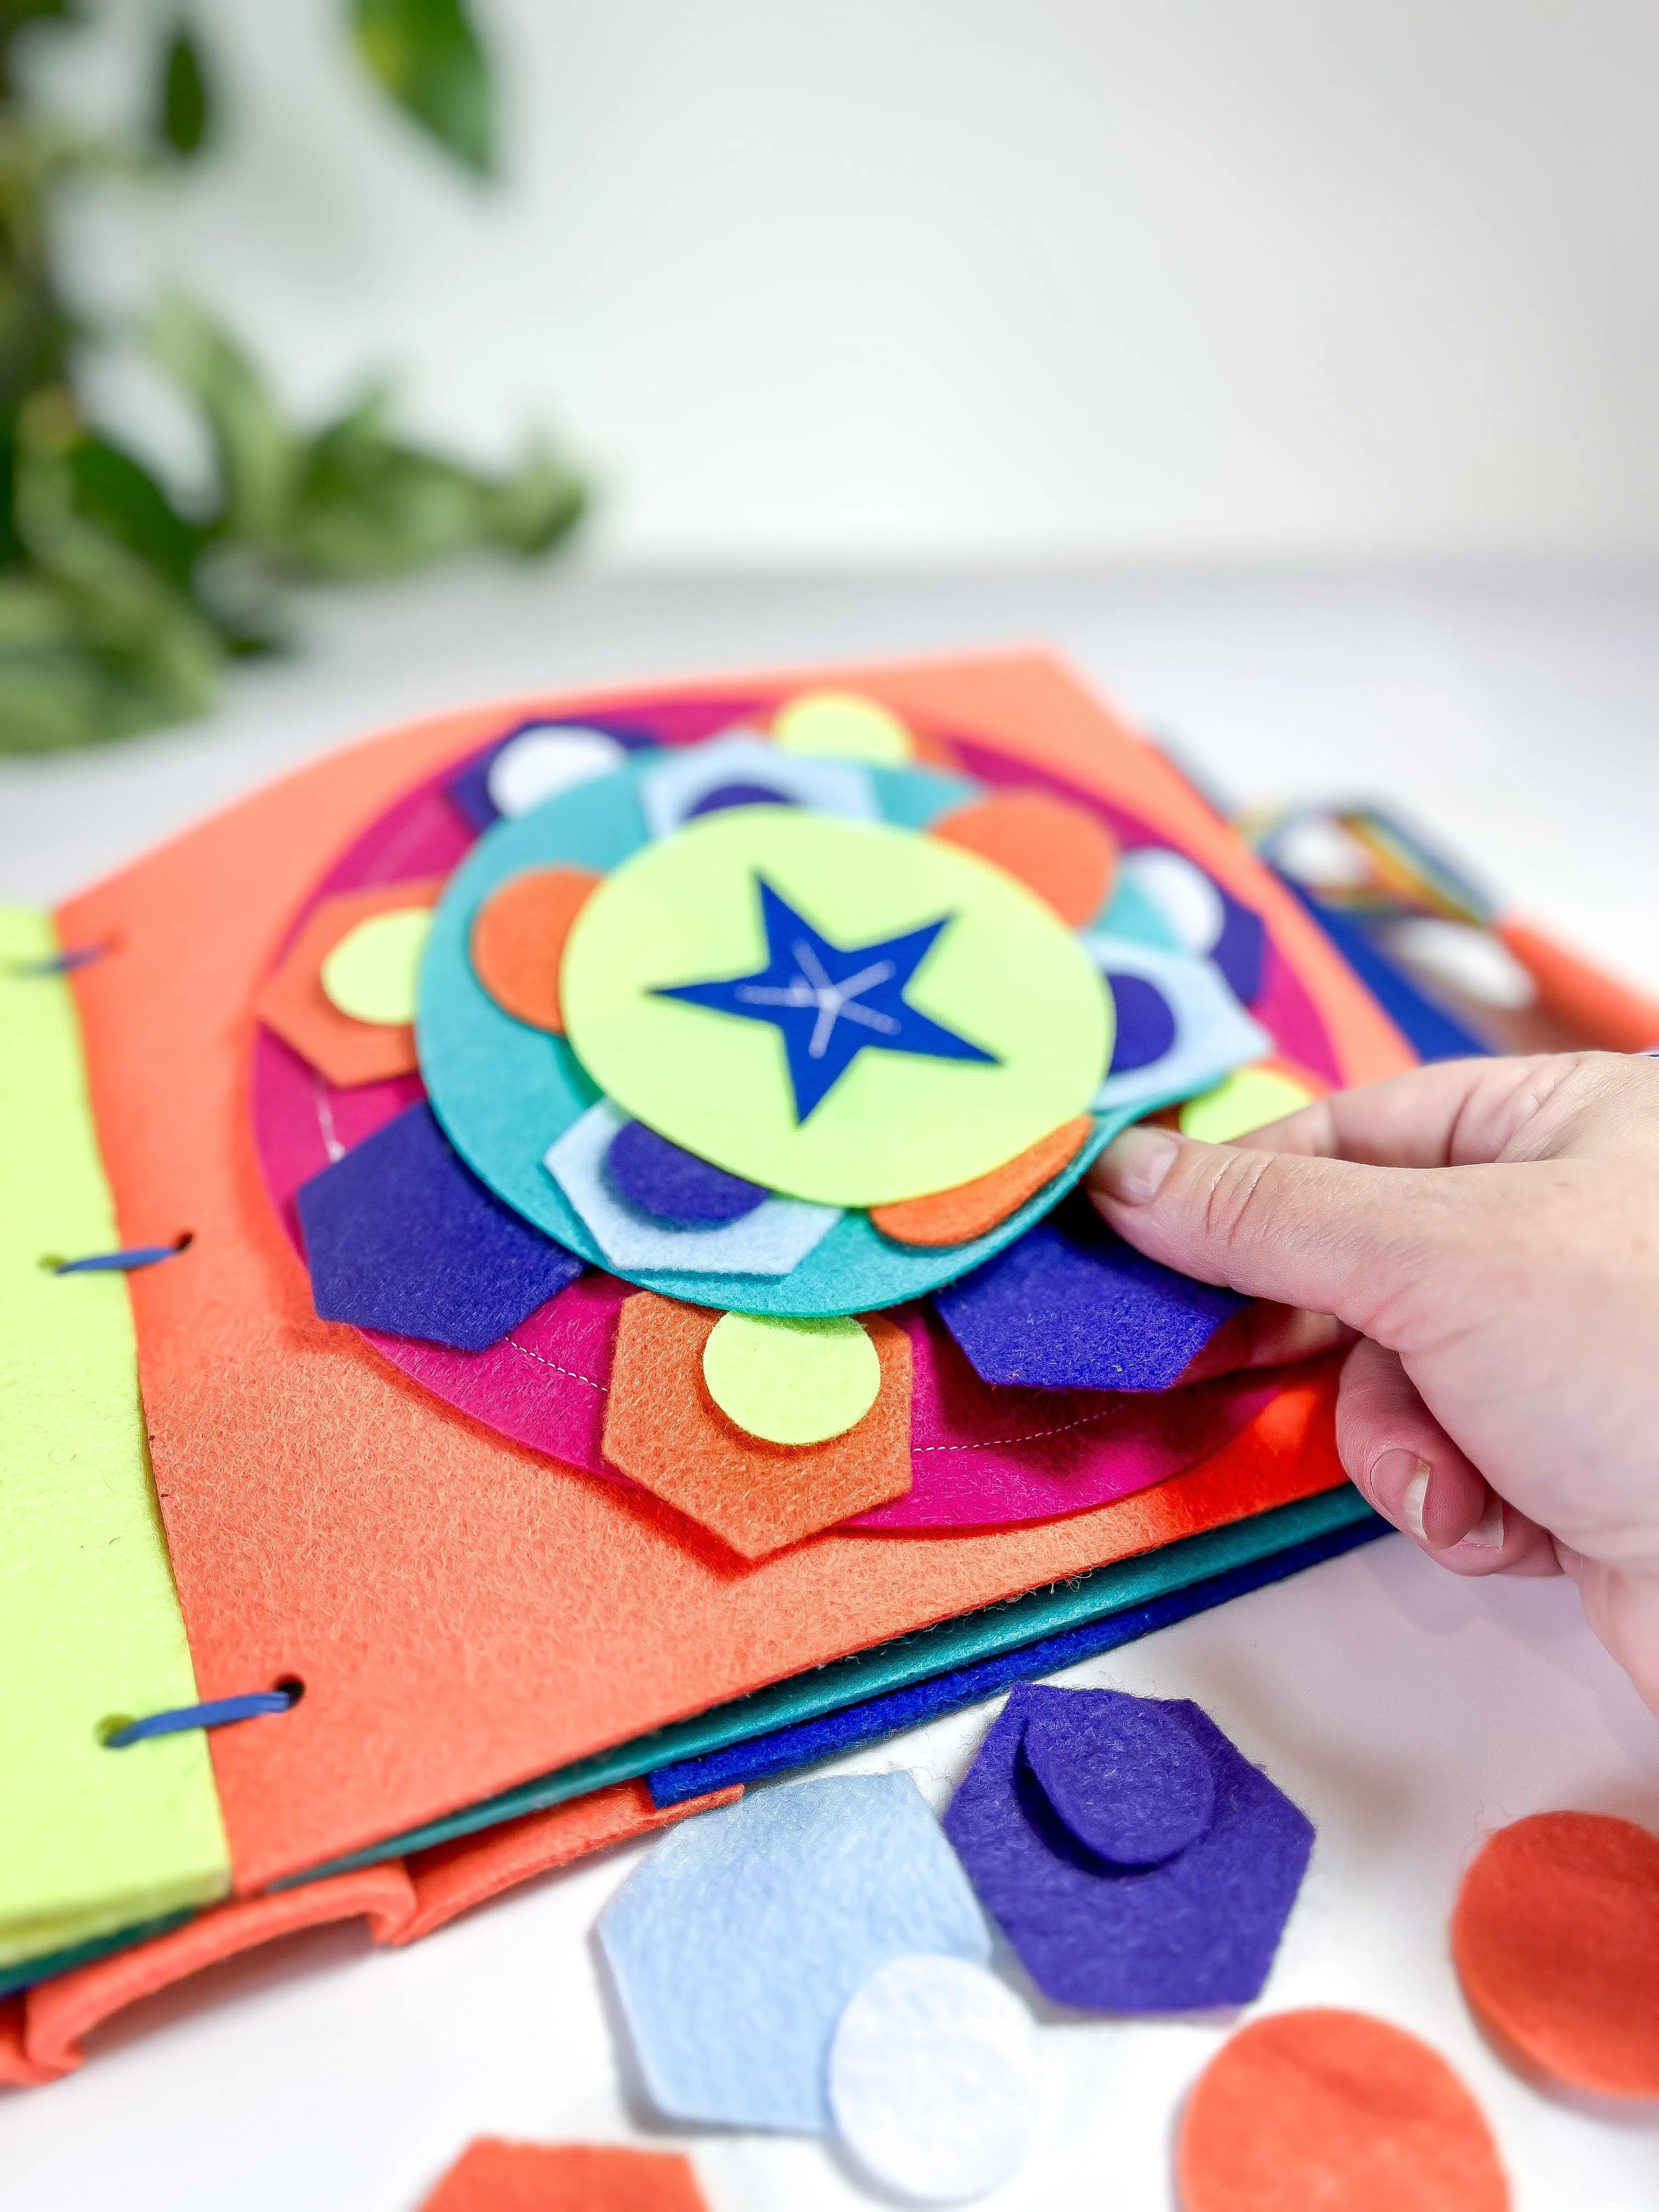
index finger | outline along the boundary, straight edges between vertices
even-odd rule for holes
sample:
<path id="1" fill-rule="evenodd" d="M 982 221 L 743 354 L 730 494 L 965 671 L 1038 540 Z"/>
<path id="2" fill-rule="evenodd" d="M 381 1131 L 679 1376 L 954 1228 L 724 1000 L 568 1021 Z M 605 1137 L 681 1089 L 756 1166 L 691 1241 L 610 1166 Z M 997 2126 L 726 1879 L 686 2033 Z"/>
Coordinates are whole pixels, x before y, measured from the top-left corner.
<path id="1" fill-rule="evenodd" d="M 1244 1149 L 1335 1159 L 1388 1167 L 1428 1168 L 1490 1163 L 1498 1159 L 1519 1127 L 1530 1119 L 1572 1064 L 1570 1056 L 1537 1055 L 1523 1058 L 1473 1059 L 1431 1063 L 1358 1090 L 1337 1093 L 1232 1141 Z"/>

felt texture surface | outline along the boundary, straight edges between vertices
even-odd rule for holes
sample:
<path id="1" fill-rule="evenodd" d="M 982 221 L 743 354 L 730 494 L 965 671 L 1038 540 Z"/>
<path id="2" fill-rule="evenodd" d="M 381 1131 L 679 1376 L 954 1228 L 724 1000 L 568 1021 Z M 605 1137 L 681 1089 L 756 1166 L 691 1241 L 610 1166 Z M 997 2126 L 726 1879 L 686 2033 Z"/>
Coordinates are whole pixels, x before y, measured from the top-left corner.
<path id="1" fill-rule="evenodd" d="M 897 1957 L 938 1953 L 985 1965 L 989 1936 L 961 1868 L 908 1773 L 817 1781 L 772 1790 L 678 1828 L 658 1844 L 600 1914 L 597 1929 L 650 2095 L 665 2115 L 682 2120 L 818 2133 L 831 2125 L 825 2083 L 831 2039 L 846 2002 L 876 1969 Z"/>
<path id="2" fill-rule="evenodd" d="M 196 1702 L 196 1686 L 149 1472 L 127 1281 L 118 1273 L 53 1274 L 40 1261 L 54 1249 L 109 1249 L 121 1241 L 92 1125 L 71 988 L 63 975 L 16 972 L 52 957 L 58 943 L 45 914 L 0 907 L 0 1768 L 11 1816 L 0 1859 L 0 1969 L 223 1893 L 229 1882 L 228 1850 L 204 1738 L 198 1735 L 112 1752 L 100 1740 L 102 1723 Z M 174 1231 L 185 1223 L 135 1217 L 132 1229 Z"/>
<path id="3" fill-rule="evenodd" d="M 870 1317 L 867 1336 L 880 1364 L 880 1390 L 869 1413 L 852 1430 L 818 1443 L 773 1445 L 732 1427 L 711 1402 L 702 1370 L 705 1350 L 720 1316 L 642 1291 L 628 1299 L 620 1311 L 603 1441 L 605 1455 L 626 1474 L 749 1559 L 758 1559 L 902 1493 L 910 1482 L 910 1346 L 903 1329 L 881 1316 Z"/>
<path id="4" fill-rule="evenodd" d="M 1316 1083 L 1270 1064 L 1234 1071 L 1221 1085 L 1181 1106 L 1177 1124 L 1183 1133 L 1208 1143 L 1227 1143 L 1298 1109 L 1322 1094 Z"/>
<path id="5" fill-rule="evenodd" d="M 325 956 L 319 975 L 324 995 L 335 1008 L 355 1020 L 387 1027 L 409 1027 L 415 1018 L 418 967 L 432 924 L 429 907 L 394 908 L 357 922 Z"/>
<path id="6" fill-rule="evenodd" d="M 605 1171 L 613 1188 L 625 1200 L 661 1221 L 682 1227 L 710 1227 L 743 1218 L 761 1205 L 769 1195 L 763 1188 L 732 1176 L 675 1146 L 641 1122 L 625 1122 L 611 1139 L 605 1153 Z"/>
<path id="7" fill-rule="evenodd" d="M 1051 1806 L 1022 1750 L 1026 1721 L 1046 1705 L 1056 1729 L 1065 1729 L 1095 1701 L 1139 1703 L 1115 1692 L 1016 1686 L 951 1801 L 944 1825 L 980 1896 L 1045 1996 L 1087 2009 L 1133 2014 L 1174 2012 L 1252 2002 L 1261 1993 L 1307 1865 L 1314 1832 L 1304 1815 L 1189 1701 L 1169 1701 L 1162 1716 L 1170 1727 L 1182 1727 L 1212 1771 L 1215 1801 L 1210 1826 L 1182 1850 L 1156 1865 L 1124 1868 L 1104 1859 L 1075 1838 Z M 1168 1763 L 1162 1759 L 1137 1775 L 1141 1788 L 1161 1801 Z"/>
<path id="8" fill-rule="evenodd" d="M 654 1801 L 665 1806 L 701 1800 L 711 1790 L 767 1779 L 893 1735 L 945 1713 L 957 1711 L 1005 1688 L 1093 1657 L 1389 1534 L 1389 1525 L 1368 1514 L 1199 1581 L 1182 1579 L 1191 1571 L 1173 1562 L 1155 1578 L 1164 1584 L 1164 1594 L 1116 1608 L 1083 1625 L 885 1692 L 652 1770 L 648 1779 Z M 1103 1603 L 1099 1594 L 1085 1602 Z"/>
<path id="9" fill-rule="evenodd" d="M 1230 1290 L 1196 1282 L 1146 1258 L 1109 1231 L 1089 1202 L 1079 1198 L 1026 1231 L 1018 1241 L 969 1276 L 939 1292 L 936 1304 L 945 1324 L 982 1381 L 1060 1389 L 1164 1390 L 1174 1383 L 1220 1325 L 1247 1303 Z"/>
<path id="10" fill-rule="evenodd" d="M 1253 2022 L 1231 2039 L 1199 2078 L 1181 2116 L 1176 2166 L 1183 2212 L 1507 2212 L 1510 2195 L 1492 2136 L 1479 2107 L 1449 2065 L 1429 2046 L 1387 2022 L 1357 2013 L 1322 2008 L 1282 2013 Z"/>
<path id="11" fill-rule="evenodd" d="M 1043 1188 L 1069 1164 L 1089 1139 L 1094 1126 L 1089 1115 L 1073 1117 L 1008 1162 L 986 1174 L 952 1188 L 871 1209 L 869 1220 L 882 1235 L 902 1243 L 923 1246 L 962 1245 L 996 1228 Z"/>
<path id="12" fill-rule="evenodd" d="M 684 2154 L 621 2147 L 531 2143 L 482 2136 L 473 2141 L 423 2202 L 420 2212 L 708 2212 L 689 2160 Z"/>
<path id="13" fill-rule="evenodd" d="M 709 1279 L 702 1294 L 708 1304 L 727 1304 L 714 1286 L 732 1278 L 787 1276 L 830 1234 L 842 1217 L 840 1208 L 763 1194 L 761 1204 L 714 1226 L 677 1225 L 634 1203 L 615 1188 L 609 1170 L 610 1151 L 629 1122 L 607 1099 L 589 1108 L 548 1150 L 544 1165 L 596 1244 L 604 1261 L 629 1276 L 666 1270 L 683 1280 Z M 741 1306 L 750 1302 L 740 1295 L 728 1303 Z"/>
<path id="14" fill-rule="evenodd" d="M 484 781 L 490 801 L 498 815 L 514 818 L 566 789 L 614 770 L 626 759 L 626 750 L 617 738 L 605 732 L 568 724 L 527 729 L 509 739 L 497 750 L 488 766 Z"/>
<path id="15" fill-rule="evenodd" d="M 1466 1996 L 1479 2018 L 1509 2051 L 1551 2080 L 1610 2096 L 1659 2099 L 1659 1838 L 1632 1822 L 1591 1813 L 1550 1812 L 1517 1820 L 1487 1838 L 1463 1878 L 1451 1923 L 1452 1957 Z"/>
<path id="16" fill-rule="evenodd" d="M 1030 2145 L 1042 2117 L 1042 2054 L 1036 2024 L 1020 2000 L 988 1971 L 959 1958 L 924 1955 L 897 1959 L 878 1969 L 851 1997 L 836 2027 L 829 2057 L 828 2095 L 836 2129 L 858 2164 L 883 2187 L 925 2203 L 957 2203 L 986 2194 L 1013 2177 Z"/>
<path id="17" fill-rule="evenodd" d="M 640 801 L 648 836 L 660 839 L 709 809 L 706 803 L 714 794 L 745 786 L 757 795 L 751 803 L 794 805 L 853 819 L 875 819 L 879 812 L 875 787 L 866 771 L 849 763 L 805 760 L 790 756 L 755 732 L 739 731 L 658 758 L 642 769 L 639 781 Z"/>
<path id="18" fill-rule="evenodd" d="M 443 879 L 427 878 L 383 887 L 349 891 L 325 898 L 314 905 L 259 992 L 255 1008 L 261 1020 L 332 1085 L 345 1086 L 376 1082 L 414 1073 L 417 1064 L 412 1025 L 388 1027 L 359 1021 L 332 1003 L 322 987 L 321 971 L 327 957 L 349 933 L 368 919 L 436 902 Z"/>
<path id="19" fill-rule="evenodd" d="M 1094 920 L 1109 898 L 1117 856 L 1115 842 L 1098 817 L 1069 802 L 1042 791 L 999 793 L 946 814 L 934 823 L 928 834 L 972 851 L 1014 876 L 1042 898 L 1069 927 L 1080 927 Z"/>
<path id="20" fill-rule="evenodd" d="M 881 1364 L 869 1332 L 854 1317 L 802 1322 L 728 1313 L 720 1318 L 703 1345 L 701 1373 L 714 1407 L 746 1435 L 780 1445 L 815 1444 L 844 1434 L 867 1413 L 882 1385 Z"/>
<path id="21" fill-rule="evenodd" d="M 202 1696 L 300 1674 L 309 1693 L 278 1728 L 225 1731 L 210 1744 L 239 1883 L 247 1889 L 502 1800 L 600 1751 L 846 1653 L 1333 1485 L 1330 1458 L 1263 1453 L 1041 1527 L 899 1546 L 836 1534 L 735 1572 L 729 1554 L 687 1544 L 684 1522 L 617 1485 L 553 1477 L 541 1457 L 503 1445 L 313 1316 L 305 1279 L 259 1181 L 246 1126 L 251 1003 L 290 916 L 329 869 L 325 894 L 409 866 L 447 867 L 463 834 L 446 789 L 455 763 L 500 732 L 501 708 L 417 724 L 304 768 L 70 902 L 58 919 L 63 942 L 121 938 L 121 952 L 76 973 L 93 1098 L 123 1229 L 190 1224 L 198 1240 L 185 1259 L 129 1279 L 161 1506 Z M 989 774 L 1001 744 L 1022 754 L 1014 775 L 1051 772 L 1134 811 L 1266 911 L 1348 1081 L 1373 1079 L 1409 1063 L 1404 1046 L 1314 928 L 1162 763 L 1050 662 L 1029 657 L 873 671 L 853 679 L 920 719 L 976 732 L 963 755 Z M 641 695 L 527 702 L 524 709 L 589 720 L 657 712 Z M 733 714 L 731 680 L 675 694 L 674 711 Z M 509 860 L 517 868 L 580 856 L 538 849 Z M 579 793 L 506 828 L 520 836 Z"/>
<path id="22" fill-rule="evenodd" d="M 1096 1109 L 1157 1106 L 1211 1087 L 1234 1067 L 1271 1056 L 1275 1041 L 1261 1024 L 1244 1012 L 1211 961 L 1091 931 L 1082 939 L 1134 1022 L 1135 1065 L 1114 1067 L 1095 1096 Z M 1162 1019 L 1137 982 L 1155 992 L 1173 1020 L 1173 1042 L 1158 1057 L 1142 1061 L 1138 1055 L 1164 1034 Z"/>
<path id="23" fill-rule="evenodd" d="M 915 756 L 915 737 L 902 719 L 884 701 L 861 692 L 823 687 L 787 701 L 775 714 L 771 724 L 773 738 L 780 750 L 796 754 L 858 759 L 890 766 L 899 766 Z"/>
<path id="24" fill-rule="evenodd" d="M 1158 988 L 1141 976 L 1117 973 L 1106 976 L 1113 995 L 1116 1018 L 1110 1073 L 1121 1076 L 1164 1060 L 1176 1043 L 1177 1030 L 1174 1011 Z"/>
<path id="25" fill-rule="evenodd" d="M 1098 1085 L 1110 1054 L 1110 1005 L 1087 951 L 1027 889 L 969 853 L 890 825 L 764 806 L 718 813 L 631 854 L 592 895 L 570 932 L 560 984 L 568 1036 L 585 1070 L 615 1103 L 696 1154 L 781 1192 L 823 1203 L 861 1206 L 914 1196 L 988 1172 L 1082 1109 Z"/>
<path id="26" fill-rule="evenodd" d="M 1215 1813 L 1215 1777 L 1210 1760 L 1181 1716 L 1152 1699 L 1114 1698 L 1104 1703 L 1091 1698 L 1086 1707 L 1044 1700 L 1033 1705 L 1026 1717 L 1020 1752 L 1045 1802 L 1075 1841 L 1112 1866 L 1128 1869 L 1161 1864 L 1207 1833 Z"/>
<path id="27" fill-rule="evenodd" d="M 410 1108 L 299 1189 L 297 1198 L 318 1316 L 474 1352 L 496 1343 L 583 1272 L 583 1262 L 515 1216 L 471 1173 L 448 1145 L 427 1105 Z"/>
<path id="28" fill-rule="evenodd" d="M 552 1034 L 562 1033 L 563 1020 L 559 993 L 559 968 L 570 926 L 600 878 L 592 872 L 567 867 L 528 870 L 502 884 L 479 908 L 472 926 L 470 956 L 479 982 L 504 1011 L 529 1027 Z"/>

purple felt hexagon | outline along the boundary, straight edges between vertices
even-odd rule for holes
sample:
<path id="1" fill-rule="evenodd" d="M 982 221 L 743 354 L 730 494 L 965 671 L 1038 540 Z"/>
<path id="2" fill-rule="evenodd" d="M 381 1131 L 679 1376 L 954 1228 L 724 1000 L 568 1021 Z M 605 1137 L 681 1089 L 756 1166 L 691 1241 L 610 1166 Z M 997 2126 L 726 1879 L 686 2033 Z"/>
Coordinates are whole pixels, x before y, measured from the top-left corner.
<path id="1" fill-rule="evenodd" d="M 1086 1199 L 1070 1200 L 981 1267 L 935 1294 L 937 1310 L 978 1375 L 987 1382 L 1055 1389 L 1161 1389 L 1172 1385 L 1217 1329 L 1247 1302 L 1231 1290 L 1197 1282 L 1143 1256 L 1108 1230 Z"/>
<path id="2" fill-rule="evenodd" d="M 428 1105 L 422 1102 L 407 1109 L 299 1188 L 296 1200 L 319 1316 L 471 1352 L 489 1348 L 584 1272 L 585 1262 L 507 1208 L 465 1166 L 446 1140 Z"/>
<path id="3" fill-rule="evenodd" d="M 714 1226 L 739 1219 L 756 1211 L 772 1194 L 767 1188 L 728 1172 L 672 1143 L 643 1123 L 629 1121 L 612 1137 L 605 1158 L 605 1176 L 620 1196 L 658 1220 L 685 1228 Z"/>
<path id="4" fill-rule="evenodd" d="M 1115 1692 L 1020 1686 L 1014 1690 L 948 1808 L 943 1825 L 979 1894 L 1039 1988 L 1053 2001 L 1089 2010 L 1134 2014 L 1179 2012 L 1249 2002 L 1261 1993 L 1305 1870 L 1315 1832 L 1306 1817 L 1189 1701 L 1139 1701 Z M 1057 1814 L 1023 1747 L 1028 1726 L 1041 1713 L 1045 1765 L 1065 1764 L 1059 1740 L 1078 1729 L 1077 1758 L 1084 1760 L 1101 1700 L 1130 1706 L 1159 1702 L 1163 1726 L 1180 1726 L 1212 1776 L 1213 1812 L 1202 1832 L 1158 1864 L 1122 1867 L 1090 1850 Z M 1141 1777 L 1146 1797 L 1164 1802 L 1170 1768 L 1154 1757 Z M 1127 1790 L 1120 1787 L 1115 1801 L 1121 1822 Z"/>

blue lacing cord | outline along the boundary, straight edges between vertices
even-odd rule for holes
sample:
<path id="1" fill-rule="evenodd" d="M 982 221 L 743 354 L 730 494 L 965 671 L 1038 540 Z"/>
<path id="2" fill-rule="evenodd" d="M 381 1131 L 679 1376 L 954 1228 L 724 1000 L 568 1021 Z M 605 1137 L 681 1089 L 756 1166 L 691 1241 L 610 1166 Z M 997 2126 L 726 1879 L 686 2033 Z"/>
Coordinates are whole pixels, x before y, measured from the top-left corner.
<path id="1" fill-rule="evenodd" d="M 192 1232 L 185 1232 L 171 1243 L 125 1249 L 70 1260 L 46 1259 L 41 1263 L 55 1276 L 88 1272 L 134 1272 L 178 1255 L 189 1248 L 193 1240 Z"/>
<path id="2" fill-rule="evenodd" d="M 88 945 L 68 948 L 38 960 L 12 963 L 12 972 L 21 976 L 46 977 L 69 973 L 107 957 L 115 949 L 112 943 L 100 943 Z"/>
<path id="3" fill-rule="evenodd" d="M 251 1692 L 158 1713 L 123 1723 L 104 1737 L 105 1748 L 121 1749 L 147 1739 L 199 1729 L 209 1729 L 290 1710 L 302 1695 L 302 1686 L 296 1684 L 266 1691 Z"/>

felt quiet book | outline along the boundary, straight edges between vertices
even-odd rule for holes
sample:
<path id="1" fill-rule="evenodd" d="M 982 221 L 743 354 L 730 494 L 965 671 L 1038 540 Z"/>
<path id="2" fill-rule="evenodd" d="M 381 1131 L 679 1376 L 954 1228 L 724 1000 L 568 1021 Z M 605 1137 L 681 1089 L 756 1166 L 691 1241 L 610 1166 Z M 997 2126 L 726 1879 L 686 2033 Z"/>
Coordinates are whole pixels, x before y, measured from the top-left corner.
<path id="1" fill-rule="evenodd" d="M 793 1729 L 851 1711 L 830 1744 L 880 1731 L 878 1701 L 934 1681 L 933 1711 L 1008 1680 L 1009 1654 L 1096 1649 L 1305 1564 L 1370 1531 L 1334 1455 L 1329 1365 L 1216 1375 L 1243 1302 L 1144 1261 L 1105 1232 L 1079 1184 L 1101 1147 L 1135 1117 L 1201 1105 L 1205 1133 L 1224 1138 L 1324 1091 L 1408 1066 L 1413 1054 L 1318 926 L 1155 751 L 1052 661 L 1035 654 L 741 678 L 494 707 L 419 722 L 324 759 L 229 809 L 46 916 L 7 918 L 0 1073 L 0 1521 L 21 1601 L 0 1608 L 0 1746 L 27 1844 L 0 1861 L 0 2081 L 49 2079 L 116 2003 L 267 1934 L 355 1912 L 399 1942 L 532 1871 L 731 1796 Z M 774 1749 L 730 1778 L 696 1763 L 763 1737 Z"/>

